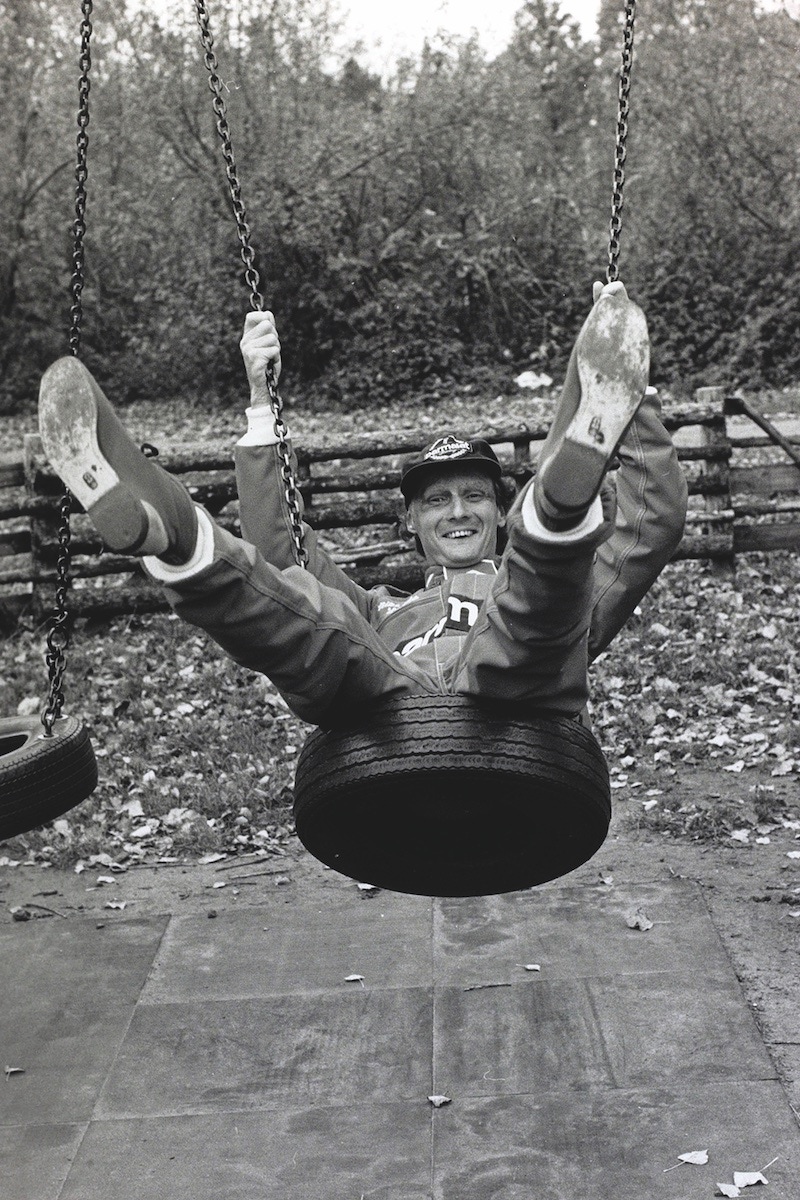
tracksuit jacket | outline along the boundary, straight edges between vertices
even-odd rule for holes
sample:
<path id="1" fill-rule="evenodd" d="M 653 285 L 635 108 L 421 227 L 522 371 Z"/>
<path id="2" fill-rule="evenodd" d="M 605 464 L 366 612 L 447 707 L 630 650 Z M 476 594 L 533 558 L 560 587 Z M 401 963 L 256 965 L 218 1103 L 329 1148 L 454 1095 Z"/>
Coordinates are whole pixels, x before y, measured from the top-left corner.
<path id="1" fill-rule="evenodd" d="M 238 663 L 269 676 L 297 716 L 323 726 L 342 725 L 362 707 L 399 695 L 466 694 L 572 716 L 584 713 L 588 697 L 587 664 L 606 648 L 674 553 L 684 528 L 687 488 L 672 442 L 661 421 L 657 396 L 647 395 L 618 451 L 619 469 L 610 473 L 618 497 L 613 530 L 597 530 L 573 541 L 538 535 L 524 515 L 528 484 L 508 513 L 508 544 L 501 558 L 488 560 L 469 570 L 428 569 L 425 586 L 410 597 L 384 585 L 366 591 L 350 579 L 321 547 L 313 531 L 306 526 L 307 571 L 294 564 L 289 518 L 277 451 L 273 445 L 237 444 L 235 455 L 243 538 L 235 538 L 203 515 L 213 541 L 213 561 L 169 583 L 168 598 L 181 617 L 207 631 Z"/>

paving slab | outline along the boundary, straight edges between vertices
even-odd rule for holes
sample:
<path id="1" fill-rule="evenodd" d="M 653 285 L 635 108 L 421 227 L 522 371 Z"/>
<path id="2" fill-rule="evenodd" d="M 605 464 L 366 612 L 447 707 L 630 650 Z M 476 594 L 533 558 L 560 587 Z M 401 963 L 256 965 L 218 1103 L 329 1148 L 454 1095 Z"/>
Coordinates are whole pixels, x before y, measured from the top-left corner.
<path id="1" fill-rule="evenodd" d="M 426 1101 L 416 1103 L 325 1106 L 278 1111 L 92 1122 L 59 1200 L 229 1200 L 356 1200 L 363 1196 L 391 1200 L 431 1200 L 431 1120 Z"/>
<path id="2" fill-rule="evenodd" d="M 774 1158 L 766 1200 L 798 1200 L 800 1130 L 729 960 L 696 887 L 680 880 L 607 885 L 588 877 L 526 893 L 455 901 L 376 894 L 368 900 L 325 879 L 322 899 L 288 904 L 215 901 L 218 914 L 154 915 L 137 920 L 118 912 L 108 922 L 76 917 L 0 927 L 0 1054 L 26 1071 L 3 1080 L 0 1135 L 4 1200 L 303 1200 L 373 1196 L 388 1200 L 565 1200 L 584 1195 L 600 1200 L 702 1200 L 739 1170 L 760 1170 Z M 667 1170 L 683 1152 L 708 1148 L 708 1165 Z M 427 1098 L 439 1092 L 451 1102 L 435 1109 Z"/>
<path id="3" fill-rule="evenodd" d="M 85 1133 L 85 1125 L 53 1125 L 29 1123 L 12 1126 L 0 1124 L 0 1195 L 6 1200 L 48 1200 L 59 1196 Z"/>
<path id="4" fill-rule="evenodd" d="M 461 1095 L 536 1094 L 557 1091 L 646 1087 L 654 1080 L 673 1082 L 677 1077 L 685 1087 L 711 1082 L 777 1078 L 752 1017 L 743 1006 L 736 981 L 698 981 L 697 976 L 647 973 L 641 976 L 599 976 L 590 980 L 547 982 L 538 979 L 511 987 L 447 988 L 437 990 L 434 1031 L 434 1084 Z"/>
<path id="5" fill-rule="evenodd" d="M 635 1090 L 600 1089 L 557 1094 L 469 1099 L 436 1112 L 434 1124 L 434 1200 L 609 1200 L 713 1200 L 718 1182 L 733 1183 L 733 1171 L 759 1171 L 776 1158 L 765 1174 L 770 1186 L 742 1190 L 748 1200 L 797 1200 L 800 1166 L 798 1130 L 778 1083 L 748 1083 Z M 710 1158 L 706 1165 L 679 1164 L 679 1154 L 706 1149 Z"/>
<path id="6" fill-rule="evenodd" d="M 173 919 L 142 998 L 143 1003 L 207 999 L 234 999 L 341 988 L 348 975 L 363 974 L 367 986 L 389 989 L 432 985 L 432 900 L 383 892 L 368 903 L 339 902 L 303 907 L 302 918 L 287 921 L 284 909 L 247 908 L 219 913 L 213 929 L 206 914 Z"/>
<path id="7" fill-rule="evenodd" d="M 423 1101 L 431 1089 L 432 1003 L 429 989 L 367 989 L 351 982 L 334 992 L 269 997 L 265 999 L 139 1005 L 96 1110 L 101 1118 L 277 1108 L 309 1104 L 348 1104 L 365 1100 L 418 1098 Z"/>
<path id="8" fill-rule="evenodd" d="M 37 921 L 0 927 L 0 1014 L 0 1049 L 4 1066 L 19 1067 L 24 1073 L 9 1076 L 0 1090 L 0 1125 L 59 1125 L 89 1120 L 110 1066 L 125 1036 L 169 919 L 164 916 L 105 923 L 79 918 Z"/>
<path id="9" fill-rule="evenodd" d="M 480 981 L 515 982 L 524 977 L 526 965 L 539 965 L 542 978 L 549 980 L 634 975 L 650 972 L 695 972 L 700 965 L 704 977 L 714 973 L 731 979 L 730 963 L 697 888 L 686 880 L 627 886 L 595 884 L 588 887 L 561 886 L 486 898 L 438 901 L 435 910 L 434 971 L 437 984 Z M 640 915 L 652 923 L 652 928 L 642 930 L 640 922 L 631 926 Z"/>

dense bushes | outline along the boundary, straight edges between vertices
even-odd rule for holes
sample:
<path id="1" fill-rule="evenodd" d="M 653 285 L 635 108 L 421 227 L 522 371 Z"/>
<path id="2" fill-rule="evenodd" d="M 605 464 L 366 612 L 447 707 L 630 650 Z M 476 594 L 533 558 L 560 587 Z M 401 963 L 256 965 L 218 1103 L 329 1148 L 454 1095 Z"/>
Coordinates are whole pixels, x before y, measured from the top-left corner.
<path id="1" fill-rule="evenodd" d="M 270 8 L 218 0 L 212 7 L 217 51 L 263 289 L 280 320 L 289 388 L 349 402 L 430 392 L 476 375 L 506 379 L 529 365 L 558 376 L 587 306 L 591 281 L 605 270 L 620 38 L 617 0 L 603 0 L 598 43 L 586 42 L 553 0 L 526 0 L 507 51 L 489 63 L 475 44 L 443 39 L 383 82 L 347 54 L 337 53 L 325 0 L 297 0 Z M 622 275 L 648 312 L 654 340 L 654 381 L 681 391 L 701 382 L 776 386 L 797 380 L 800 370 L 797 306 L 800 84 L 796 60 L 797 24 L 784 12 L 762 12 L 754 0 L 640 0 L 621 262 Z M 222 396 L 243 386 L 237 341 L 248 301 L 197 35 L 184 3 L 163 24 L 113 5 L 95 13 L 83 357 L 120 399 L 147 395 Z M 0 4 L 0 49 L 13 105 L 0 133 L 5 169 L 0 184 L 0 408 L 31 404 L 41 369 L 64 349 L 68 319 L 77 59 L 73 0 L 32 0 L 24 6 Z"/>

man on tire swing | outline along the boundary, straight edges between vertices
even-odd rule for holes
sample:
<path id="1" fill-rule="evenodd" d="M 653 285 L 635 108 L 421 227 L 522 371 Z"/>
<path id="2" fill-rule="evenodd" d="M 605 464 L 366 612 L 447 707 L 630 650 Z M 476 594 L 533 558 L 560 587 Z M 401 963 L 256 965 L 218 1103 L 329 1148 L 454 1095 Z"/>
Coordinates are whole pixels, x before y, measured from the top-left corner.
<path id="1" fill-rule="evenodd" d="M 427 560 L 426 587 L 409 597 L 386 587 L 363 590 L 345 575 L 306 528 L 308 570 L 297 567 L 264 372 L 268 363 L 280 374 L 280 345 L 271 313 L 248 313 L 240 344 L 250 385 L 249 429 L 235 447 L 243 538 L 222 530 L 173 477 L 140 452 L 86 368 L 73 356 L 56 361 L 44 375 L 40 393 L 40 427 L 47 457 L 113 551 L 141 556 L 149 576 L 162 584 L 178 616 L 204 630 L 239 664 L 269 677 L 298 717 L 324 728 L 340 726 L 364 707 L 395 697 L 458 694 L 516 702 L 522 707 L 577 718 L 587 706 L 587 663 L 608 645 L 670 558 L 683 533 L 687 488 L 653 390 L 648 388 L 649 346 L 645 317 L 618 283 L 594 284 L 594 303 L 573 350 L 554 422 L 541 451 L 537 473 L 506 512 L 500 465 L 486 441 L 442 436 L 405 467 L 401 484 L 409 524 Z M 497 554 L 501 530 L 506 549 Z"/>

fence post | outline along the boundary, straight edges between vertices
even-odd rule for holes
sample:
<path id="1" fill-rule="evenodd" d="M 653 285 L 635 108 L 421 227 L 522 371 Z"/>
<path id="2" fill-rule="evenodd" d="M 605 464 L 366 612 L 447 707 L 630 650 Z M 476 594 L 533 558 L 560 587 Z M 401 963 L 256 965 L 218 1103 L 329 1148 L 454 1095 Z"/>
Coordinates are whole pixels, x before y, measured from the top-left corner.
<path id="1" fill-rule="evenodd" d="M 717 451 L 713 459 L 705 464 L 705 473 L 708 481 L 713 487 L 713 492 L 705 495 L 705 508 L 710 517 L 714 514 L 720 514 L 708 522 L 708 532 L 730 536 L 729 547 L 710 555 L 711 574 L 730 579 L 735 573 L 735 559 L 733 537 L 733 518 L 729 468 L 731 445 L 728 435 L 725 408 L 726 388 L 709 386 L 696 388 L 695 399 L 699 406 L 712 411 L 713 419 L 702 427 L 703 444 Z"/>
<path id="2" fill-rule="evenodd" d="M 47 570 L 47 545 L 53 546 L 57 540 L 59 514 L 56 502 L 43 486 L 43 475 L 41 469 L 41 441 L 37 434 L 25 434 L 24 439 L 24 476 L 26 493 L 33 510 L 29 517 L 31 554 L 31 575 L 32 589 L 31 602 L 34 619 L 40 620 L 51 607 L 47 592 L 52 585 L 45 577 Z"/>

